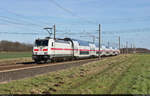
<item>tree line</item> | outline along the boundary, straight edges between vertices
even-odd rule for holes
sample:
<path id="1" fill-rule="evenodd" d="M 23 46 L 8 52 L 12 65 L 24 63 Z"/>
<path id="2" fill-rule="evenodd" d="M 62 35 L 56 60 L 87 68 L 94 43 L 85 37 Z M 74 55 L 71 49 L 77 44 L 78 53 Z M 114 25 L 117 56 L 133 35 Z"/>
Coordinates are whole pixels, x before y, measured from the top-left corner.
<path id="1" fill-rule="evenodd" d="M 133 48 L 122 48 L 120 49 L 121 53 L 125 54 L 123 53 L 150 53 L 150 50 L 145 48 L 135 48 L 137 49 Z"/>
<path id="2" fill-rule="evenodd" d="M 1 40 L 3 41 L 0 41 L 0 52 L 19 52 L 32 51 L 33 45 L 31 44 L 27 44 L 18 42 L 14 42 L 5 40 Z M 123 48 L 119 51 L 121 51 L 121 53 L 127 53 L 128 50 L 128 53 L 134 53 L 132 52 L 136 51 L 136 53 L 150 53 L 150 50 L 149 50 L 145 48 L 136 48 L 136 50 L 133 48 L 129 48 L 125 49 L 127 48 Z"/>
<path id="3" fill-rule="evenodd" d="M 4 51 L 9 52 L 7 51 L 13 52 L 17 52 L 15 51 L 21 52 L 28 51 L 32 51 L 33 45 L 31 44 L 27 44 L 18 42 L 14 42 L 5 40 L 1 40 L 3 41 L 0 41 L 0 52 L 6 52 Z"/>

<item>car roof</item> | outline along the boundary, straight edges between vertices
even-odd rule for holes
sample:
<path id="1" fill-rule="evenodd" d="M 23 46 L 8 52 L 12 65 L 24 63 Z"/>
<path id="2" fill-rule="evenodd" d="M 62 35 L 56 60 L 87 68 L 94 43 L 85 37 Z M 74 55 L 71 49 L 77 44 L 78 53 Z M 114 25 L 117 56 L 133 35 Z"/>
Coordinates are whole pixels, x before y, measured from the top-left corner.
<path id="1" fill-rule="evenodd" d="M 82 40 L 77 39 L 73 39 L 71 40 L 76 41 L 82 46 L 89 46 L 89 44 L 94 44 L 94 43 Z"/>

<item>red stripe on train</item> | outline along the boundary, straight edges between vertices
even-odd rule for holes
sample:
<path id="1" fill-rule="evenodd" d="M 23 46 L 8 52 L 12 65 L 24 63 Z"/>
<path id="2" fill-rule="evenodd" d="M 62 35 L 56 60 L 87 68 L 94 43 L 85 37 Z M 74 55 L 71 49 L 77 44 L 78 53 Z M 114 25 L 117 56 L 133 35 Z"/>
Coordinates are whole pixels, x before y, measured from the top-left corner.
<path id="1" fill-rule="evenodd" d="M 99 50 L 94 50 L 82 49 L 71 49 L 63 48 L 65 49 L 61 48 L 51 48 L 51 50 L 68 50 L 81 51 L 99 51 Z M 105 50 L 101 50 L 100 51 L 104 51 Z"/>
<path id="2" fill-rule="evenodd" d="M 51 50 L 63 50 L 63 48 L 51 48 Z"/>
<path id="3" fill-rule="evenodd" d="M 66 50 L 70 51 L 68 50 L 81 51 L 98 51 L 100 50 L 95 50 L 82 49 L 70 49 L 64 48 L 66 49 L 60 48 L 51 48 L 51 50 Z M 99 51 L 101 52 L 114 52 L 111 50 L 101 50 Z M 39 49 L 34 49 L 34 51 L 39 51 Z M 48 49 L 43 49 L 43 51 L 48 51 Z M 116 50 L 115 52 L 117 52 Z"/>
<path id="4" fill-rule="evenodd" d="M 72 49 L 62 49 L 65 50 L 74 50 Z"/>
<path id="5" fill-rule="evenodd" d="M 48 51 L 48 49 L 43 49 L 43 51 Z"/>
<path id="6" fill-rule="evenodd" d="M 34 51 L 39 51 L 39 49 L 34 49 Z"/>

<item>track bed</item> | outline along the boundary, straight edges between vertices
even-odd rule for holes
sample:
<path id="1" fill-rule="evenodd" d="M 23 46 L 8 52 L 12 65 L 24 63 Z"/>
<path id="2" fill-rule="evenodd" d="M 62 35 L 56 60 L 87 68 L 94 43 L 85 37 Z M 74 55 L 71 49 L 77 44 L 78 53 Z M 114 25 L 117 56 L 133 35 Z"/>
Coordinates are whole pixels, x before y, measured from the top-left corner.
<path id="1" fill-rule="evenodd" d="M 98 60 L 97 58 L 95 59 L 87 59 L 81 60 L 67 61 L 54 63 L 44 64 L 37 64 L 33 62 L 27 62 L 16 64 L 12 65 L 14 64 L 4 65 L 0 66 L 0 78 L 1 76 L 0 82 L 7 82 L 12 80 L 16 80 L 28 77 L 30 77 L 41 74 L 45 73 L 59 70 L 69 68 L 74 66 L 78 66 L 83 64 L 97 60 Z"/>

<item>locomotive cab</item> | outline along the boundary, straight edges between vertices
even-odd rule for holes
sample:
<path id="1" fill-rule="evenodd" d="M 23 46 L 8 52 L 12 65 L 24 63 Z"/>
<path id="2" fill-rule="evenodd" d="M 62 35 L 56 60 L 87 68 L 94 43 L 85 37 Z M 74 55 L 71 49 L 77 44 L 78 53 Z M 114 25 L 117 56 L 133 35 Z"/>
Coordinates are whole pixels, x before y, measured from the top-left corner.
<path id="1" fill-rule="evenodd" d="M 45 39 L 36 39 L 35 42 L 33 49 L 32 59 L 37 63 L 46 63 L 50 61 L 50 62 L 53 61 L 57 61 L 67 59 L 69 59 L 73 57 L 73 51 L 72 47 L 73 47 L 71 42 L 67 39 L 61 39 L 57 38 L 55 39 L 46 37 Z"/>
<path id="2" fill-rule="evenodd" d="M 33 60 L 38 63 L 39 62 L 41 61 L 48 62 L 46 61 L 50 58 L 49 53 L 49 47 L 50 43 L 49 45 L 50 42 L 48 42 L 52 39 L 48 38 L 44 38 L 46 39 L 36 39 L 34 44 L 32 56 Z"/>

